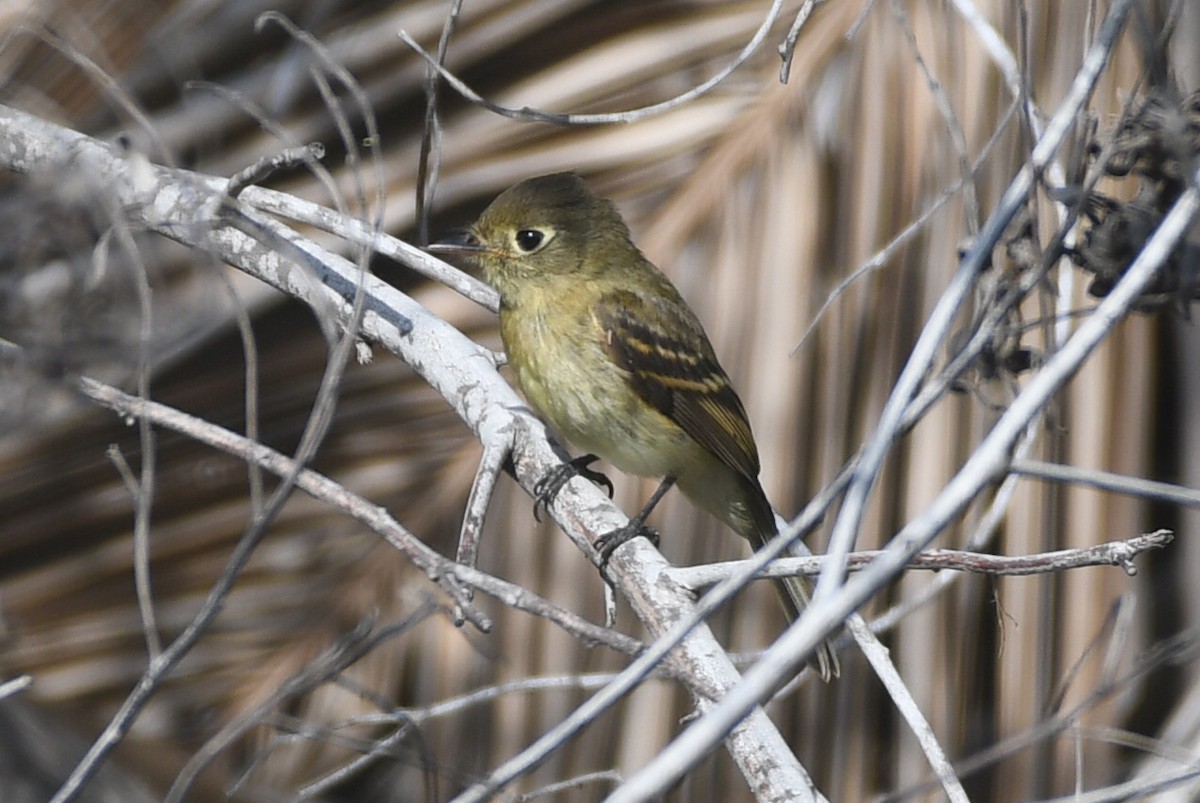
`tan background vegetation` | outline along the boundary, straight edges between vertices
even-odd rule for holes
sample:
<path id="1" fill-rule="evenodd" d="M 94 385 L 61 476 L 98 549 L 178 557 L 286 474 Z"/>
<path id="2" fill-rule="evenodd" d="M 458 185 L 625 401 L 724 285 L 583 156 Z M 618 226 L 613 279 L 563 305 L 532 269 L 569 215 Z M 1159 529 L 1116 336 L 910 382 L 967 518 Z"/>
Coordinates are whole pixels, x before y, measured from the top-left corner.
<path id="1" fill-rule="evenodd" d="M 661 115 L 619 126 L 565 127 L 507 119 L 466 103 L 442 86 L 441 165 L 432 228 L 436 233 L 467 221 L 500 190 L 525 176 L 575 168 L 620 205 L 640 245 L 692 302 L 746 403 L 762 451 L 764 488 L 786 516 L 826 485 L 870 433 L 909 349 L 957 265 L 959 247 L 989 213 L 1032 147 L 994 64 L 951 3 L 826 2 L 803 28 L 787 85 L 776 52 L 799 4 L 786 8 L 762 49 L 713 92 Z M 952 760 L 966 761 L 999 744 L 1006 748 L 962 779 L 977 800 L 1042 799 L 1134 778 L 1165 745 L 1196 762 L 1192 639 L 1154 668 L 1095 701 L 1109 659 L 1126 668 L 1159 643 L 1198 626 L 1191 515 L 1184 508 L 1083 488 L 1023 479 L 991 550 L 1011 555 L 1087 546 L 1166 526 L 1179 536 L 1165 553 L 1139 559 L 1136 579 L 1110 567 L 1026 578 L 961 577 L 882 636 Z M 434 587 L 375 535 L 300 494 L 289 502 L 214 626 L 141 716 L 114 761 L 157 799 L 204 742 L 371 614 L 386 623 L 421 616 L 330 683 L 286 701 L 247 737 L 220 753 L 198 783 L 193 799 L 217 799 L 251 768 L 235 800 L 278 800 L 351 759 L 382 729 L 331 730 L 349 717 L 394 705 L 420 709 L 495 683 L 618 670 L 627 660 L 483 598 L 496 629 L 486 636 L 453 626 Z M 385 229 L 413 238 L 425 66 L 395 35 L 401 28 L 432 49 L 448 9 L 444 2 L 0 2 L 0 77 L 4 102 L 103 139 L 125 132 L 150 158 L 225 177 L 282 145 L 226 99 L 185 82 L 202 79 L 242 92 L 299 142 L 325 141 L 328 167 L 350 187 L 330 115 L 307 74 L 312 60 L 276 26 L 253 27 L 258 13 L 275 8 L 318 37 L 362 84 L 378 117 L 386 176 Z M 27 673 L 34 681 L 0 720 L 0 752 L 31 738 L 19 723 L 44 716 L 50 745 L 93 739 L 145 666 L 145 643 L 134 597 L 130 497 L 106 453 L 111 443 L 138 466 L 137 428 L 79 402 L 53 374 L 4 362 L 0 390 L 0 681 Z M 728 63 L 763 21 L 767 3 L 648 3 L 466 2 L 446 65 L 493 101 L 554 111 L 618 111 L 661 101 L 694 86 Z M 0 245 L 0 336 L 55 356 L 67 370 L 128 382 L 141 320 L 127 270 L 95 275 L 88 260 L 104 216 L 87 188 L 1 176 L 7 242 Z M 1167 311 L 1128 318 L 1052 405 L 1032 456 L 1197 487 L 1194 323 Z M 393 357 L 349 367 L 332 429 L 314 467 L 379 504 L 440 552 L 451 556 L 480 447 L 442 400 Z M 835 684 L 808 683 L 768 708 L 823 792 L 834 801 L 905 793 L 936 800 L 927 763 L 853 646 Z M 155 295 L 153 397 L 236 430 L 244 426 L 244 357 L 217 264 L 149 235 L 138 241 Z M 159 437 L 151 567 L 164 635 L 176 633 L 198 605 L 250 515 L 244 465 L 166 432 Z M 534 740 L 589 694 L 580 688 L 516 692 L 428 721 L 381 759 L 320 800 L 444 799 Z M 998 379 L 944 399 L 895 448 L 869 508 L 858 547 L 875 549 L 929 502 L 968 456 L 1021 380 Z M 261 440 L 284 450 L 294 448 L 328 352 L 311 312 L 228 270 L 255 324 Z M 528 496 L 505 480 L 489 515 L 479 567 L 600 621 L 603 589 L 594 569 L 553 525 L 533 523 Z M 634 771 L 677 733 L 690 701 L 669 681 L 651 681 L 518 785 L 524 791 L 595 770 Z M 1067 90 L 1107 4 L 977 1 L 1019 57 L 1035 104 L 1049 115 Z M 673 494 L 655 514 L 667 558 L 682 565 L 743 556 L 743 545 Z M 835 300 L 809 331 L 830 291 L 957 185 L 964 170 L 916 53 L 947 95 L 975 172 L 976 208 L 955 191 L 915 235 Z M 766 587 L 753 587 L 714 619 L 713 630 L 735 652 L 767 646 L 784 625 Z M 499 346 L 492 314 L 381 259 L 374 270 L 479 341 Z M 1143 53 L 1127 30 L 1088 109 L 1109 128 L 1143 75 Z M 719 750 L 672 795 L 679 800 L 749 799 L 733 763 Z M 1187 6 L 1169 55 L 1185 92 L 1199 86 L 1200 15 Z M 941 579 L 914 572 L 863 610 L 869 620 Z M 69 52 L 89 57 L 149 121 L 142 126 Z M 292 172 L 270 186 L 330 203 L 308 175 Z M 616 477 L 618 504 L 632 512 L 653 486 Z M 984 499 L 937 545 L 957 547 L 982 516 Z M 1066 730 L 1038 735 L 1036 726 L 1088 700 Z M 1073 273 L 1075 307 L 1087 307 L 1086 277 L 1065 264 L 1058 281 Z M 600 799 L 599 783 L 551 799 Z M 1027 303 L 1026 318 L 1045 314 L 1049 289 Z M 1043 197 L 1038 224 L 1047 235 L 1054 220 Z M 625 607 L 617 626 L 643 636 Z M 1026 344 L 1044 351 L 1043 330 L 1032 330 Z"/>

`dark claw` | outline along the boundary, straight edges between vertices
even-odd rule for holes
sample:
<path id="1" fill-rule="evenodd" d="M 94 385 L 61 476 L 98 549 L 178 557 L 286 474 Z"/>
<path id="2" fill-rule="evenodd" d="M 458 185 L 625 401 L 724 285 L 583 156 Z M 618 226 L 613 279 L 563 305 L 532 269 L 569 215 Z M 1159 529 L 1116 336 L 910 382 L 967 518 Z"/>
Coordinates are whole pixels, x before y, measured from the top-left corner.
<path id="1" fill-rule="evenodd" d="M 610 479 L 602 472 L 588 468 L 586 464 L 579 468 L 579 475 L 601 487 L 605 488 L 608 498 L 612 499 L 614 495 L 614 486 Z"/>
<path id="2" fill-rule="evenodd" d="M 541 511 L 548 508 L 565 484 L 576 476 L 581 476 L 598 485 L 606 488 L 609 498 L 613 497 L 614 489 L 613 484 L 605 474 L 589 468 L 590 464 L 599 459 L 595 454 L 587 454 L 557 466 L 538 481 L 534 488 L 534 516 L 537 521 L 541 522 Z"/>
<path id="3" fill-rule="evenodd" d="M 635 519 L 623 527 L 604 534 L 597 538 L 595 544 L 599 557 L 598 566 L 602 574 L 606 574 L 608 562 L 615 550 L 625 543 L 639 536 L 647 538 L 656 548 L 659 544 L 659 535 L 657 530 Z"/>

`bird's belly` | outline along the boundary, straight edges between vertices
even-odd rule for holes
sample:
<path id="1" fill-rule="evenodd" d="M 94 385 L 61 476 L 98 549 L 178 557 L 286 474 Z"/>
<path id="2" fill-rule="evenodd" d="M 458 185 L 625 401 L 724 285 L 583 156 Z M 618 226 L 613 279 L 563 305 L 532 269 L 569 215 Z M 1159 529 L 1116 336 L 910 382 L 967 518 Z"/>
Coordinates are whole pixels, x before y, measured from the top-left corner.
<path id="1" fill-rule="evenodd" d="M 573 337 L 555 332 L 547 327 L 532 331 L 513 331 L 510 326 L 505 342 L 518 385 L 533 408 L 559 435 L 584 451 L 594 453 L 625 472 L 642 476 L 675 476 L 680 468 L 666 456 L 679 455 L 679 442 L 694 443 L 679 428 L 643 401 L 630 386 L 626 373 L 609 359 L 592 337 Z M 537 336 L 540 340 L 531 348 L 526 340 Z"/>

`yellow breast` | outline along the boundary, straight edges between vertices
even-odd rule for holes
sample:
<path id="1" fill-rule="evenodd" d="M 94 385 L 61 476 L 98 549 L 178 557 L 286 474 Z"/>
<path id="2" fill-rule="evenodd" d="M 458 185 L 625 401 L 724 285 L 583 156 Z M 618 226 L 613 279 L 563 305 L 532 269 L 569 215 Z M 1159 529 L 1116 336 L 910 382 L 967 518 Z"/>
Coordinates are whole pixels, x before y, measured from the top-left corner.
<path id="1" fill-rule="evenodd" d="M 627 372 L 612 362 L 603 343 L 604 335 L 586 305 L 575 314 L 569 314 L 570 305 L 533 299 L 501 311 L 501 336 L 518 386 L 534 409 L 558 435 L 580 448 L 596 454 L 626 472 L 643 476 L 665 476 L 679 471 L 663 455 L 679 452 L 666 446 L 689 439 L 682 430 L 643 401 L 630 386 Z"/>

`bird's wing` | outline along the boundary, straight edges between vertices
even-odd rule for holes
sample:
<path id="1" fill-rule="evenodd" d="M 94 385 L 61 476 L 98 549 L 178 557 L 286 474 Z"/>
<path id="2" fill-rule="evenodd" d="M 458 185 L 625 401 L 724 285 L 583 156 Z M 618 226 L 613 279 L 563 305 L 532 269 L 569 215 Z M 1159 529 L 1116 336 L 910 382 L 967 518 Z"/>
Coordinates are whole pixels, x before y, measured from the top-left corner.
<path id="1" fill-rule="evenodd" d="M 728 466 L 757 483 L 760 462 L 745 411 L 697 319 L 681 298 L 658 294 L 653 297 L 619 289 L 604 295 L 595 307 L 595 318 L 603 333 L 608 354 L 615 363 L 630 373 L 632 386 L 640 396 Z"/>

